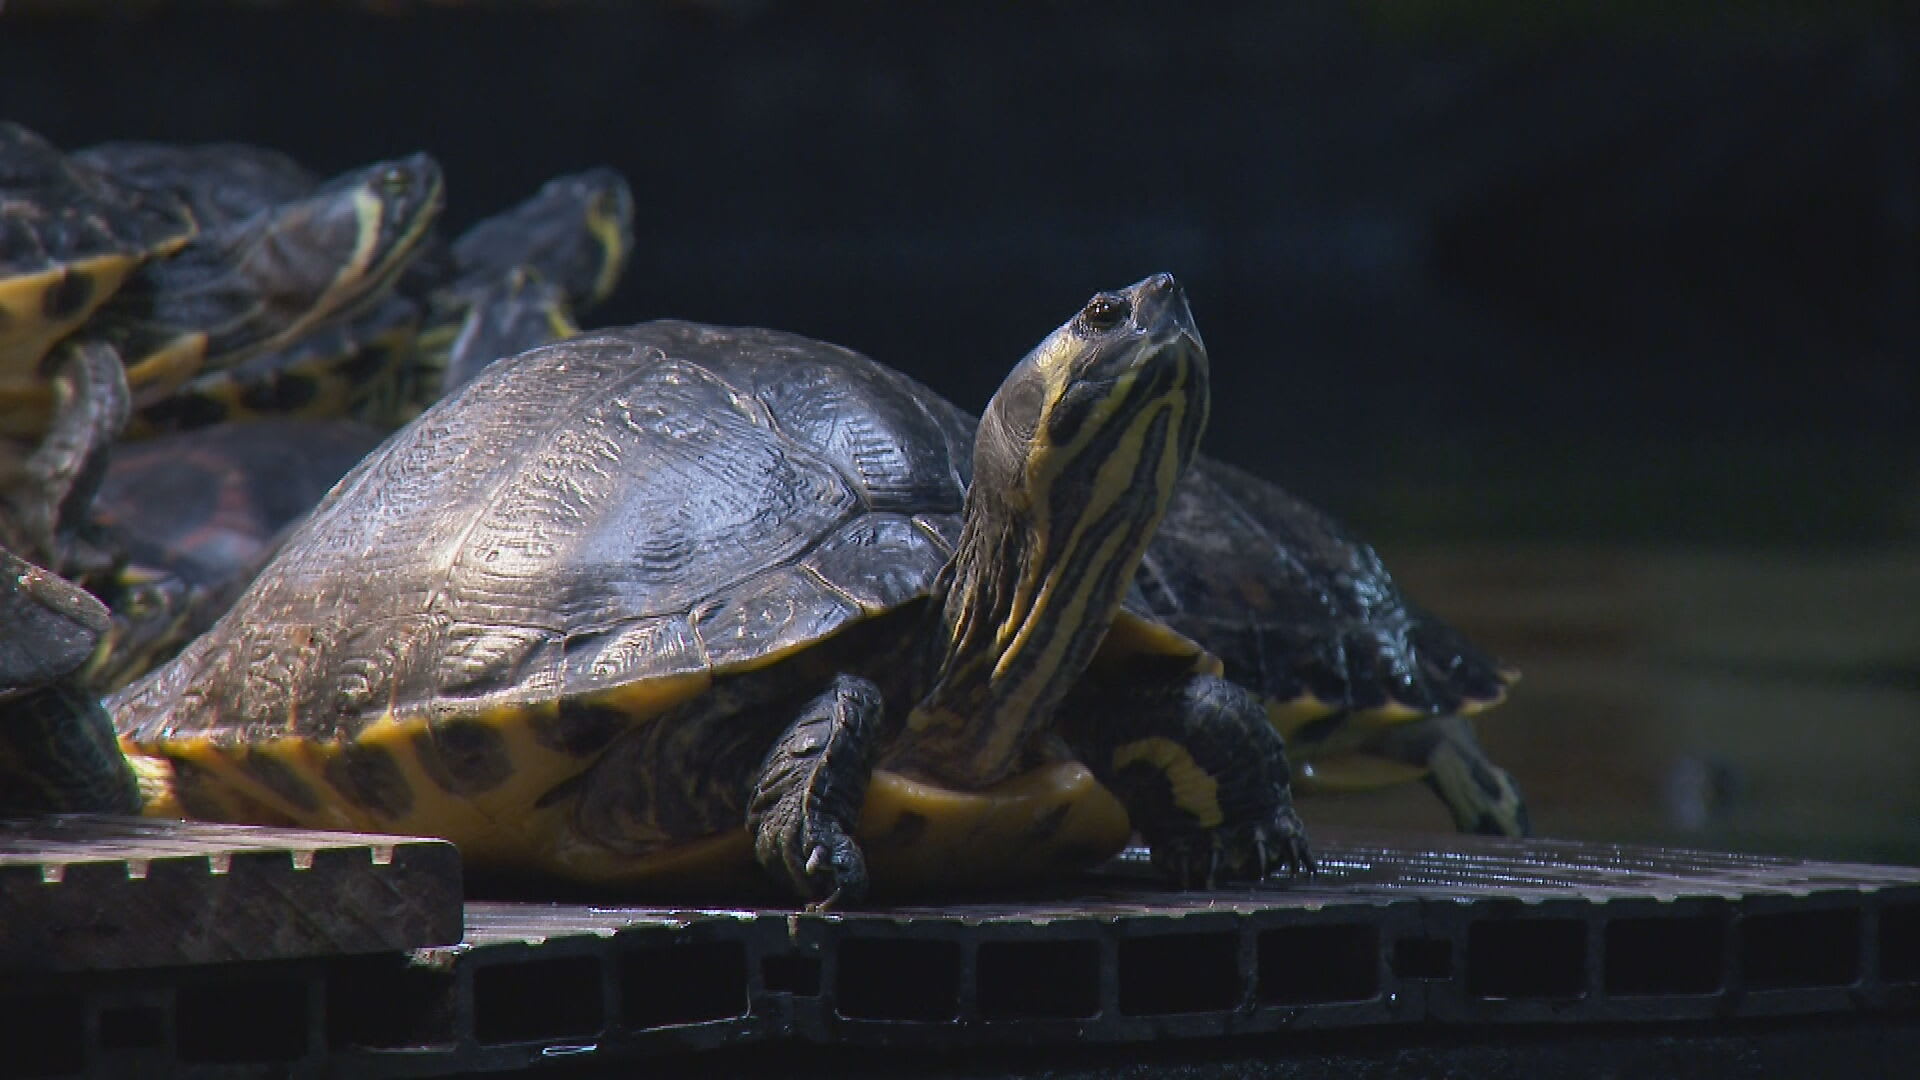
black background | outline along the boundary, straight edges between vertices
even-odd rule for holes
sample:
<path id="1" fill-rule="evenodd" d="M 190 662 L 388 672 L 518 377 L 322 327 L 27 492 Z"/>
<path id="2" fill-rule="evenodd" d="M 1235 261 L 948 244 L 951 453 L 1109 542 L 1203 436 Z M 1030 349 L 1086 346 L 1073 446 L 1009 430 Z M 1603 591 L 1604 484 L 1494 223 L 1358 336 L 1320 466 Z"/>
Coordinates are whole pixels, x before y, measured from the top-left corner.
<path id="1" fill-rule="evenodd" d="M 174 4 L 123 18 L 53 18 L 18 4 L 0 19 L 0 111 L 70 148 L 107 138 L 250 141 L 283 148 L 323 171 L 424 148 L 446 165 L 454 226 L 511 203 L 557 172 L 605 162 L 625 171 L 639 199 L 639 249 L 622 292 L 592 320 L 614 324 L 659 315 L 780 326 L 856 346 L 977 408 L 1012 361 L 1093 292 L 1166 268 L 1183 277 L 1214 357 L 1217 398 L 1208 447 L 1392 535 L 1569 536 L 1747 544 L 1876 541 L 1910 535 L 1920 376 L 1920 120 L 1914 23 L 1848 5 L 1747 5 L 1738 17 L 1708 14 L 1719 5 L 1570 4 L 1545 17 L 1528 4 L 635 4 L 400 6 L 400 15 L 325 5 Z"/>

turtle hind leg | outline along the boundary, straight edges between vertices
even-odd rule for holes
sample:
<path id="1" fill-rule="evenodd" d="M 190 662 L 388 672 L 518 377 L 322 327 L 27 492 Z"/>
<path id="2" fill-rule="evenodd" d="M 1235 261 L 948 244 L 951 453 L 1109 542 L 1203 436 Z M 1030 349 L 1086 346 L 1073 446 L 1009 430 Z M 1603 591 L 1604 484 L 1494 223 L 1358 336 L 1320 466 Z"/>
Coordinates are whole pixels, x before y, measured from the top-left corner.
<path id="1" fill-rule="evenodd" d="M 98 701 L 73 679 L 108 628 L 106 610 L 83 590 L 0 548 L 0 815 L 76 812 L 137 813 L 142 803 L 133 772 L 119 749 L 112 722 Z"/>
<path id="2" fill-rule="evenodd" d="M 1081 687 L 1062 708 L 1062 733 L 1074 751 L 1125 806 L 1134 827 L 1148 841 L 1156 867 L 1178 886 L 1210 885 L 1223 880 L 1258 880 L 1283 864 L 1292 873 L 1310 872 L 1314 865 L 1303 826 L 1294 811 L 1284 742 L 1268 722 L 1261 699 L 1228 680 L 1210 675 L 1182 675 L 1171 680 L 1105 681 L 1099 688 Z"/>
<path id="3" fill-rule="evenodd" d="M 878 688 L 867 679 L 842 675 L 822 694 L 807 702 L 771 748 L 759 772 L 746 814 L 758 862 L 782 885 L 800 894 L 814 911 L 856 902 L 866 894 L 868 879 L 864 858 L 852 834 L 869 784 L 884 702 Z"/>
<path id="4" fill-rule="evenodd" d="M 1510 773 L 1491 762 L 1476 739 L 1470 719 L 1451 714 L 1400 728 L 1384 730 L 1368 742 L 1364 752 L 1426 767 L 1425 783 L 1447 807 L 1460 833 L 1520 837 L 1530 834 L 1530 822 L 1521 789 Z"/>

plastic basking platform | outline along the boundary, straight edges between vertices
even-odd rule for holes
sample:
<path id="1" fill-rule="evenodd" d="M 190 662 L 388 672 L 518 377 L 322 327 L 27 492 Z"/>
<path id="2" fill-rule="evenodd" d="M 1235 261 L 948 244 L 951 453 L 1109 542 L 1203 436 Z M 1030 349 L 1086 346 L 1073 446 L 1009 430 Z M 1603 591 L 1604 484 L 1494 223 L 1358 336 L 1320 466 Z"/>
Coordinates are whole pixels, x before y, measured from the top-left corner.
<path id="1" fill-rule="evenodd" d="M 0 969 L 0 1041 L 15 1068 L 42 1074 L 268 1071 L 276 1075 L 426 1076 L 566 1063 L 586 1069 L 644 1056 L 662 1067 L 787 1043 L 789 1055 L 865 1046 L 876 1052 L 1155 1041 L 1214 1047 L 1362 1036 L 1376 1048 L 1449 1032 L 1522 1031 L 1513 1038 L 1617 1039 L 1638 1030 L 1777 1033 L 1779 1018 L 1899 1031 L 1911 1044 L 1920 1012 L 1920 869 L 1563 842 L 1415 836 L 1323 829 L 1316 834 L 1323 870 L 1309 881 L 1182 894 L 1155 887 L 1138 853 L 1048 899 L 902 907 L 814 917 L 777 909 L 702 910 L 490 902 L 467 903 L 464 941 L 382 953 L 78 971 Z M 287 889 L 258 893 L 256 921 L 313 919 L 321 902 Z M 13 887 L 0 893 L 0 939 L 13 942 L 54 906 L 21 906 Z M 365 848 L 407 842 L 336 835 L 334 843 Z M 327 834 L 288 833 L 300 845 Z"/>

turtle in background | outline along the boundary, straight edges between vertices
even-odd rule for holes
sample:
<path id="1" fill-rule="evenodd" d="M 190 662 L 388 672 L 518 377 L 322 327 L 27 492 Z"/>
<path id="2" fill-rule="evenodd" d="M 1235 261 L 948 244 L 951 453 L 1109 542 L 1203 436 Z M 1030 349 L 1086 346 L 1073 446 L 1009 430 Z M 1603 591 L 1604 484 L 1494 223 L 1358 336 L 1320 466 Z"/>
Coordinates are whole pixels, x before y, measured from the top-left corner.
<path id="1" fill-rule="evenodd" d="M 1474 736 L 1470 716 L 1502 702 L 1518 673 L 1483 653 L 1460 632 L 1407 600 L 1376 551 L 1325 513 L 1243 470 L 1203 456 L 1189 469 L 1141 566 L 1131 604 L 1219 655 L 1228 677 L 1263 696 L 1271 722 L 1287 739 L 1300 792 L 1365 790 L 1421 779 L 1437 794 L 1462 832 L 1516 836 L 1528 833 L 1527 812 L 1516 780 L 1489 760 Z"/>
<path id="2" fill-rule="evenodd" d="M 429 291 L 429 322 L 419 338 L 417 358 L 406 370 L 389 423 L 403 422 L 433 401 L 464 384 L 492 361 L 579 333 L 578 321 L 610 296 L 618 284 L 634 249 L 634 201 L 625 177 L 611 168 L 596 168 L 551 179 L 530 198 L 467 229 L 448 248 L 444 280 Z"/>
<path id="3" fill-rule="evenodd" d="M 25 395 L 39 402 L 36 413 L 0 425 L 0 542 L 57 566 L 66 562 L 77 507 L 83 507 L 99 477 L 101 449 L 116 436 L 130 406 L 118 355 L 102 345 L 55 349 L 99 308 L 141 264 L 177 253 L 193 238 L 197 227 L 186 203 L 169 194 L 149 191 L 73 163 L 32 132 L 16 124 L 0 123 L 0 422 L 9 416 L 7 401 Z"/>
<path id="4" fill-rule="evenodd" d="M 332 322 L 282 349 L 202 377 L 138 415 L 115 452 L 93 512 L 98 543 L 124 560 L 84 580 L 110 606 L 111 632 L 85 674 L 100 689 L 113 690 L 162 662 L 210 625 L 258 570 L 277 533 L 306 510 L 379 439 L 376 430 L 345 417 L 370 411 L 390 418 L 395 410 L 371 405 L 425 355 L 438 354 L 437 371 L 451 358 L 459 382 L 493 359 L 578 333 L 569 312 L 605 299 L 631 247 L 632 202 L 623 179 L 609 169 L 554 179 L 523 204 L 471 228 L 450 250 L 429 240 L 405 272 L 412 299 L 396 288 L 364 316 Z M 195 146 L 122 142 L 87 148 L 74 156 L 238 215 L 311 188 L 313 175 L 281 153 L 235 144 Z M 421 311 L 432 280 L 452 280 L 432 301 L 442 323 L 419 340 Z M 567 294 L 522 260 L 534 261 L 571 287 Z"/>
<path id="5" fill-rule="evenodd" d="M 313 418 L 352 416 L 383 427 L 395 427 L 491 361 L 578 333 L 577 317 L 605 298 L 617 283 L 633 246 L 633 202 L 624 178 L 611 169 L 596 169 L 554 179 L 518 206 L 474 225 L 451 244 L 429 237 L 392 292 L 362 318 L 335 321 L 282 350 L 201 377 L 135 415 L 131 430 L 139 435 L 281 416 Z"/>
<path id="6" fill-rule="evenodd" d="M 166 396 L 198 371 L 232 366 L 295 339 L 330 318 L 350 315 L 381 295 L 405 266 L 442 206 L 439 167 L 423 154 L 350 171 L 290 201 L 259 200 L 263 205 L 245 216 L 196 225 L 189 239 L 161 258 L 150 258 L 126 274 L 115 290 L 69 330 L 68 336 L 110 344 L 120 353 L 136 408 Z M 14 350 L 0 382 L 0 430 L 16 435 L 38 435 L 49 427 L 51 391 L 37 372 L 42 357 Z M 170 195 L 182 206 L 212 202 L 156 187 L 141 189 L 157 199 Z M 0 149 L 26 157 L 29 150 L 57 155 L 49 145 L 20 143 Z M 66 159 L 63 168 L 76 175 L 89 167 Z"/>
<path id="7" fill-rule="evenodd" d="M 329 317 L 349 315 L 380 295 L 409 259 L 442 204 L 439 170 L 429 157 L 418 155 L 348 173 L 286 202 L 275 199 L 282 191 L 250 192 L 224 173 L 189 172 L 173 183 L 164 167 L 134 168 L 128 180 L 60 152 L 19 125 L 0 125 L 0 224 L 8 239 L 0 270 L 0 420 L 0 540 L 57 569 L 95 569 L 79 537 L 87 495 L 126 409 L 151 405 L 202 369 L 229 366 L 297 338 Z M 137 144 L 123 144 L 92 159 L 128 163 Z M 151 225 L 152 207 L 165 207 L 172 232 Z M 274 185 L 295 180 L 268 169 Z"/>
<path id="8" fill-rule="evenodd" d="M 447 836 L 472 866 L 675 893 L 740 887 L 755 874 L 811 907 L 851 904 L 869 888 L 946 890 L 1067 873 L 1115 853 L 1137 829 L 1175 884 L 1218 883 L 1311 864 L 1289 793 L 1284 745 L 1256 695 L 1219 676 L 1217 662 L 1177 633 L 1120 609 L 1124 593 L 1205 424 L 1208 362 L 1179 285 L 1163 274 L 1095 298 L 1014 367 L 977 424 L 919 384 L 856 353 L 795 335 L 667 321 L 581 336 L 492 365 L 366 458 L 295 532 L 227 615 L 171 662 L 101 705 L 66 678 L 70 656 L 30 656 L 2 630 L 0 752 L 10 790 L 44 810 L 116 811 Z M 66 619 L 69 638 L 102 631 L 46 576 L 0 574 L 0 625 Z"/>

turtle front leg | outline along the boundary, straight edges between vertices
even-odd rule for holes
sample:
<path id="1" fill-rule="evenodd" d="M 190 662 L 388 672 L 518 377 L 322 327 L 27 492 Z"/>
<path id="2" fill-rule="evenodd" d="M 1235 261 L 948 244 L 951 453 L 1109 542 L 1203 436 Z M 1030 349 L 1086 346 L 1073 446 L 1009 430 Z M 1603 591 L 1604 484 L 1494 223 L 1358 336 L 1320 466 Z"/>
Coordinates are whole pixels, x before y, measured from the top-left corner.
<path id="1" fill-rule="evenodd" d="M 761 767 L 748 808 L 747 823 L 754 836 L 756 859 L 769 874 L 807 901 L 810 910 L 820 910 L 861 900 L 869 886 L 864 857 L 852 834 L 871 778 L 875 744 L 881 724 L 883 701 L 879 688 L 864 678 L 843 675 L 836 678 L 827 690 L 808 702 L 776 741 Z"/>
<path id="2" fill-rule="evenodd" d="M 1313 864 L 1304 829 L 1293 808 L 1285 744 L 1269 723 L 1259 697 L 1226 679 L 1209 675 L 1186 675 L 1171 679 L 1101 680 L 1104 685 L 1079 689 L 1062 708 L 1062 733 L 1073 750 L 1126 807 L 1134 828 L 1147 840 L 1155 866 L 1180 888 L 1229 880 L 1258 880 L 1283 864 L 1292 873 L 1311 871 Z"/>
<path id="3" fill-rule="evenodd" d="M 36 562 L 68 576 L 102 570 L 107 559 L 78 537 L 93 498 L 105 475 L 109 449 L 127 423 L 131 399 L 120 355 L 109 345 L 94 343 L 63 348 L 53 359 L 54 417 L 38 447 L 24 460 L 19 478 L 7 495 L 5 542 L 21 546 Z"/>

